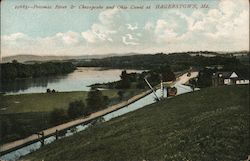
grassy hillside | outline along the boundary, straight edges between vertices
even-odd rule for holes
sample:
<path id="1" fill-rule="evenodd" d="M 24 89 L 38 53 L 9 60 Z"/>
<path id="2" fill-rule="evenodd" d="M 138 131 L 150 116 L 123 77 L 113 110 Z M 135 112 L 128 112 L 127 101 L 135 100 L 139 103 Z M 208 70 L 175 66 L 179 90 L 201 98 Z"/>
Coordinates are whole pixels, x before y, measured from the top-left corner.
<path id="1" fill-rule="evenodd" d="M 226 161 L 246 159 L 246 156 L 250 154 L 249 135 L 249 86 L 226 86 L 224 87 L 202 89 L 204 90 L 179 96 L 150 105 L 139 110 L 90 128 L 71 137 L 56 141 L 54 144 L 47 145 L 38 151 L 27 156 L 23 159 L 34 160 L 49 160 L 53 161 L 70 160 L 82 160 L 86 161 L 99 160 L 105 161 L 128 160 L 174 160 L 179 161 L 183 160 L 196 161 L 200 160 L 205 161 L 212 161 L 221 160 Z"/>

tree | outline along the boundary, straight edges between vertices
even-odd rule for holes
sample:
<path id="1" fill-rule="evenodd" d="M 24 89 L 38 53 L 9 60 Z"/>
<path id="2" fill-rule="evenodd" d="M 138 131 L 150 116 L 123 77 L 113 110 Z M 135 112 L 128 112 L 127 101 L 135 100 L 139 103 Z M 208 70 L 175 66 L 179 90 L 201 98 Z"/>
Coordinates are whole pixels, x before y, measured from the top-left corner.
<path id="1" fill-rule="evenodd" d="M 67 115 L 66 111 L 64 109 L 60 109 L 56 108 L 50 113 L 49 120 L 50 118 L 50 123 L 56 125 L 54 124 L 59 124 L 65 122 L 67 119 L 68 118 Z"/>
<path id="2" fill-rule="evenodd" d="M 121 80 L 118 85 L 118 88 L 125 89 L 130 87 L 130 82 L 129 77 L 126 71 L 127 70 L 123 70 L 120 76 Z"/>
<path id="3" fill-rule="evenodd" d="M 119 100 L 122 100 L 124 95 L 124 91 L 120 90 L 117 92 L 117 93 L 119 97 Z"/>
<path id="4" fill-rule="evenodd" d="M 81 100 L 79 101 L 70 102 L 69 107 L 67 111 L 67 113 L 69 117 L 69 118 L 73 119 L 84 115 L 88 115 L 87 114 L 84 110 L 85 105 Z"/>
<path id="5" fill-rule="evenodd" d="M 44 76 L 56 75 L 69 73 L 75 70 L 75 68 L 73 64 L 69 62 L 61 62 L 63 63 L 53 62 L 40 63 L 30 64 L 24 64 L 20 63 L 15 60 L 13 60 L 12 63 L 6 63 L 0 64 L 1 72 L 2 77 L 1 80 L 9 81 L 18 78 L 32 78 Z"/>
<path id="6" fill-rule="evenodd" d="M 105 107 L 107 107 L 110 102 L 109 97 L 107 96 L 103 96 L 104 106 Z"/>
<path id="7" fill-rule="evenodd" d="M 204 69 L 200 71 L 198 77 L 197 82 L 197 86 L 202 88 L 204 87 L 208 87 L 212 85 L 212 77 L 213 73 L 217 72 L 217 69 L 210 69 L 204 68 Z"/>
<path id="8" fill-rule="evenodd" d="M 7 118 L 0 120 L 0 137 L 3 138 L 8 137 L 6 136 L 10 133 L 12 125 L 10 120 Z"/>
<path id="9" fill-rule="evenodd" d="M 13 60 L 12 61 L 13 64 L 17 64 L 19 62 L 15 59 Z"/>
<path id="10" fill-rule="evenodd" d="M 47 93 L 51 93 L 51 91 L 49 87 L 46 91 Z"/>
<path id="11" fill-rule="evenodd" d="M 167 81 L 174 81 L 175 79 L 175 75 L 172 71 L 169 65 L 165 64 L 161 66 L 157 69 L 153 71 L 155 71 L 155 72 L 161 75 L 162 79 L 164 82 Z"/>
<path id="12" fill-rule="evenodd" d="M 91 88 L 91 89 L 88 93 L 87 99 L 86 99 L 88 112 L 91 113 L 95 111 L 97 111 L 106 107 L 107 107 L 108 103 L 108 99 L 107 95 L 106 97 L 102 95 L 102 92 L 95 88 Z"/>

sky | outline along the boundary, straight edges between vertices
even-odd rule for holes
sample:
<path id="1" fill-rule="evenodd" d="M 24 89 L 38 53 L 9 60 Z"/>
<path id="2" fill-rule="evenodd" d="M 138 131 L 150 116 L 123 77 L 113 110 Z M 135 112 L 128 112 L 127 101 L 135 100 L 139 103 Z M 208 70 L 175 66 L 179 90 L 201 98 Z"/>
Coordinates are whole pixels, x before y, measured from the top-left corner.
<path id="1" fill-rule="evenodd" d="M 149 54 L 161 52 L 167 53 L 189 51 L 226 51 L 224 52 L 249 50 L 249 0 L 140 0 L 136 1 L 132 0 L 64 0 L 3 0 L 1 3 L 1 57 L 26 54 L 39 55 L 49 55 L 58 56 L 69 55 L 73 56 L 78 55 L 96 55 L 114 53 L 142 53 Z M 88 8 L 83 8 L 83 6 L 88 7 L 103 7 L 94 9 Z M 158 5 L 163 8 L 157 8 Z"/>

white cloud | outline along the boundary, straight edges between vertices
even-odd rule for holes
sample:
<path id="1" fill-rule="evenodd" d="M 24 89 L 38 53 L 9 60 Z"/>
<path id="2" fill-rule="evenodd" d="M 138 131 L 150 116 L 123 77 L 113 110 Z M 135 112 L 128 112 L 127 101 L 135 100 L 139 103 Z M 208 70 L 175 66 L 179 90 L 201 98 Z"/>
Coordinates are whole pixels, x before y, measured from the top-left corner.
<path id="1" fill-rule="evenodd" d="M 121 11 L 117 9 L 112 9 L 110 10 L 106 10 L 100 13 L 99 16 L 99 22 L 95 23 L 91 26 L 91 29 L 83 32 L 82 33 L 83 38 L 88 42 L 92 43 L 96 43 L 102 41 L 106 41 L 113 42 L 112 35 L 116 34 L 118 29 L 120 25 L 121 17 Z"/>
<path id="2" fill-rule="evenodd" d="M 144 27 L 145 30 L 150 30 L 154 29 L 154 24 L 151 22 L 147 22 Z"/>
<path id="3" fill-rule="evenodd" d="M 249 9 L 248 11 L 249 4 L 243 3 L 239 9 L 236 1 L 228 0 L 222 0 L 219 4 L 218 8 L 211 9 L 206 12 L 202 12 L 198 10 L 194 11 L 189 17 L 187 14 L 180 10 L 168 12 L 161 18 L 156 21 L 155 30 L 155 34 L 156 42 L 161 43 L 176 43 L 176 48 L 182 46 L 185 51 L 184 46 L 195 44 L 194 48 L 198 50 L 204 48 L 207 50 L 249 50 L 249 37 L 246 35 L 249 35 Z M 239 2 L 248 2 L 243 0 L 242 0 Z M 247 5 L 248 7 L 244 6 L 243 4 Z"/>
<path id="4" fill-rule="evenodd" d="M 121 10 L 117 9 L 114 9 L 110 10 L 106 10 L 100 13 L 98 17 L 99 21 L 92 24 L 90 29 L 81 33 L 82 36 L 85 40 L 93 45 L 107 45 L 111 43 L 113 43 L 119 46 L 124 45 L 139 45 L 139 37 L 140 37 L 144 36 L 139 32 L 134 32 L 138 30 L 139 30 L 138 24 L 136 23 L 128 23 L 126 16 L 127 13 Z"/>
<path id="5" fill-rule="evenodd" d="M 127 35 L 122 37 L 122 40 L 125 45 L 139 45 L 139 43 L 131 41 L 128 41 L 128 39 L 131 40 L 135 39 L 131 36 L 133 35 L 127 34 Z"/>
<path id="6" fill-rule="evenodd" d="M 66 33 L 57 33 L 56 36 L 59 40 L 61 40 L 64 44 L 71 45 L 79 43 L 80 39 L 79 34 L 75 32 L 70 31 Z"/>
<path id="7" fill-rule="evenodd" d="M 235 11 L 236 6 L 237 7 L 235 3 L 231 0 L 221 0 L 221 2 L 219 4 L 219 9 L 221 10 L 225 17 L 229 17 L 232 16 L 232 15 Z"/>
<path id="8" fill-rule="evenodd" d="M 130 34 L 126 34 L 126 35 L 130 40 L 134 40 L 135 38 Z"/>
<path id="9" fill-rule="evenodd" d="M 47 46 L 51 46 L 55 47 L 65 45 L 70 46 L 74 46 L 80 43 L 81 39 L 80 34 L 72 31 L 69 31 L 64 33 L 60 32 L 55 34 L 56 35 L 46 37 L 44 38 L 38 38 L 32 39 L 28 42 L 31 43 L 33 43 L 35 45 Z"/>
<path id="10" fill-rule="evenodd" d="M 6 35 L 2 36 L 2 40 L 5 41 L 15 41 L 21 39 L 28 39 L 28 36 L 22 33 L 18 32 L 19 33 L 15 33 L 10 35 Z"/>
<path id="11" fill-rule="evenodd" d="M 40 38 L 42 37 L 33 38 L 23 33 L 13 33 L 15 34 L 1 36 L 1 41 L 2 43 L 1 48 L 4 56 L 5 55 L 28 54 L 41 55 L 46 55 L 56 53 L 63 48 L 71 48 L 75 47 L 81 42 L 80 35 L 79 33 L 78 33 L 70 31 L 64 33 L 60 32 L 55 34 L 56 35 Z"/>
<path id="12" fill-rule="evenodd" d="M 174 26 L 167 23 L 168 22 L 162 19 L 159 19 L 156 24 L 155 31 L 156 41 L 160 43 L 161 42 L 168 42 L 172 41 L 176 38 L 177 34 L 176 32 L 175 34 L 174 28 L 173 30 Z"/>
<path id="13" fill-rule="evenodd" d="M 138 28 L 137 22 L 134 26 L 131 24 L 125 24 L 127 25 L 127 29 L 129 30 L 133 30 L 132 31 L 139 29 Z"/>
<path id="14" fill-rule="evenodd" d="M 96 42 L 96 35 L 90 30 L 86 31 L 81 33 L 81 34 L 84 39 L 88 42 L 92 43 Z"/>
<path id="15" fill-rule="evenodd" d="M 120 11 L 120 10 L 116 8 L 114 9 L 109 9 L 104 11 L 99 14 L 99 19 L 101 23 L 101 24 L 109 26 L 112 25 L 116 25 L 114 20 L 116 19 L 116 20 L 121 18 L 122 17 L 118 14 Z"/>

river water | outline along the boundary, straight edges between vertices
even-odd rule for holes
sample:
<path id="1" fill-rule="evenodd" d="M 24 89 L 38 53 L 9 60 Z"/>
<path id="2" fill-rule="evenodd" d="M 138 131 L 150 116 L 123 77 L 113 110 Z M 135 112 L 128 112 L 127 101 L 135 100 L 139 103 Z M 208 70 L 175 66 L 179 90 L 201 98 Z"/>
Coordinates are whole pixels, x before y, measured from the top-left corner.
<path id="1" fill-rule="evenodd" d="M 139 109 L 155 102 L 155 97 L 153 93 L 150 94 L 135 102 L 125 107 L 113 112 L 108 114 L 104 116 L 102 121 L 108 121 L 112 119 L 130 112 Z M 3 160 L 14 161 L 18 159 L 22 156 L 24 156 L 32 152 L 37 150 L 41 147 L 41 143 L 39 142 L 37 142 L 32 144 L 12 152 L 5 155 L 1 157 L 0 158 L 1 159 Z M 59 137 L 59 139 L 74 135 L 74 133 L 76 133 L 84 130 L 90 126 L 91 124 L 92 123 L 85 125 L 78 125 L 78 126 L 74 128 L 74 132 L 71 131 L 73 130 L 68 130 L 66 134 L 63 136 Z M 177 88 L 177 95 L 183 94 L 186 93 L 194 91 L 188 86 L 186 86 L 178 83 L 174 86 Z M 49 144 L 56 140 L 57 139 L 53 136 L 46 139 L 45 140 L 45 144 Z M 162 95 L 162 91 L 157 89 L 156 94 L 159 97 L 163 96 Z M 198 90 L 200 89 L 196 89 L 194 90 Z"/>
<path id="2" fill-rule="evenodd" d="M 78 67 L 75 71 L 69 74 L 62 76 L 45 77 L 41 78 L 23 79 L 15 80 L 7 82 L 3 82 L 0 91 L 1 92 L 8 94 L 14 94 L 37 93 L 45 93 L 48 88 L 53 89 L 54 89 L 59 92 L 70 91 L 89 91 L 90 89 L 89 85 L 97 83 L 106 83 L 115 81 L 120 80 L 120 76 L 122 71 L 122 69 L 107 69 L 105 70 L 102 68 Z M 140 73 L 143 71 L 141 70 L 127 70 L 127 73 L 131 73 L 133 72 Z"/>

